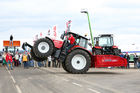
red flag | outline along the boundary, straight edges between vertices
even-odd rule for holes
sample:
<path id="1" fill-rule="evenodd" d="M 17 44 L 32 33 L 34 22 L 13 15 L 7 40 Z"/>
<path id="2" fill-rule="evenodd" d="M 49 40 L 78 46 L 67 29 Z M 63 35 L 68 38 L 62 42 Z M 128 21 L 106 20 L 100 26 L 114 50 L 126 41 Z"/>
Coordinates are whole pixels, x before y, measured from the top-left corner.
<path id="1" fill-rule="evenodd" d="M 73 21 L 69 20 L 66 24 L 66 28 L 67 27 L 65 32 L 66 34 L 68 30 L 71 22 Z"/>
<path id="2" fill-rule="evenodd" d="M 53 27 L 54 35 L 56 38 L 56 26 Z"/>
<path id="3" fill-rule="evenodd" d="M 42 31 L 40 34 L 40 37 L 42 37 Z"/>

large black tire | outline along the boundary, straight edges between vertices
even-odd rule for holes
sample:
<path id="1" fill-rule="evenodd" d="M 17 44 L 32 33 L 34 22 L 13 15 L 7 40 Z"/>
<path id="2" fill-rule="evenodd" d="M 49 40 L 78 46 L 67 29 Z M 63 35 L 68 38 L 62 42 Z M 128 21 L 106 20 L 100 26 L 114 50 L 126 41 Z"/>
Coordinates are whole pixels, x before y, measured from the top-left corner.
<path id="1" fill-rule="evenodd" d="M 65 63 L 66 71 L 74 74 L 83 74 L 87 72 L 90 67 L 91 62 L 91 58 L 89 54 L 85 51 L 80 49 L 76 49 L 78 50 L 73 50 L 69 55 L 68 53 Z"/>
<path id="2" fill-rule="evenodd" d="M 65 64 L 65 60 L 63 63 L 62 61 L 62 66 L 65 71 L 69 73 L 70 73 L 67 69 Z"/>
<path id="3" fill-rule="evenodd" d="M 54 49 L 54 45 L 52 41 L 50 39 L 46 38 L 43 38 L 39 39 L 34 43 L 33 50 L 36 56 L 40 58 L 44 58 L 49 56 L 52 55 Z"/>
<path id="4" fill-rule="evenodd" d="M 114 48 L 113 50 L 113 54 L 119 56 L 120 52 L 121 51 L 117 48 Z"/>
<path id="5" fill-rule="evenodd" d="M 33 49 L 31 49 L 31 53 L 30 51 L 31 56 L 35 61 L 40 62 L 41 62 L 47 59 L 48 58 L 40 58 L 35 55 Z"/>

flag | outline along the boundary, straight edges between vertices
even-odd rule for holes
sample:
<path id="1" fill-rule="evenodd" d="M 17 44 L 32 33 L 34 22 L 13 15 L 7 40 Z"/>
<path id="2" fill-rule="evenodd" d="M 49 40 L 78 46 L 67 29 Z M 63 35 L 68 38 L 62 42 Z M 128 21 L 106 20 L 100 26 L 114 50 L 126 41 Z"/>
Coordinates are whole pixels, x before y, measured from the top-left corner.
<path id="1" fill-rule="evenodd" d="M 56 26 L 53 27 L 54 34 L 55 38 L 57 36 L 56 31 Z"/>
<path id="2" fill-rule="evenodd" d="M 65 34 L 66 33 L 67 33 L 68 30 L 69 32 L 70 28 L 70 23 L 73 21 L 69 20 L 66 24 L 66 28 L 67 26 Z"/>
<path id="3" fill-rule="evenodd" d="M 38 39 L 38 35 L 36 35 L 35 38 L 36 41 Z"/>
<path id="4" fill-rule="evenodd" d="M 50 28 L 48 31 L 48 36 L 50 36 Z"/>
<path id="5" fill-rule="evenodd" d="M 42 32 L 40 32 L 40 37 L 42 37 Z"/>

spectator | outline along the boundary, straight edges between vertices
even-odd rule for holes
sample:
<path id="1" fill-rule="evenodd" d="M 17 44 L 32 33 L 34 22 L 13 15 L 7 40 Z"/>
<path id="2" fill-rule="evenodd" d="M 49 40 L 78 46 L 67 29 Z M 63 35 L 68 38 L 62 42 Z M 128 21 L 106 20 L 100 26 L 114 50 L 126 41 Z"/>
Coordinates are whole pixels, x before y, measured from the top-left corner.
<path id="1" fill-rule="evenodd" d="M 19 54 L 19 63 L 21 66 L 22 62 L 22 54 Z"/>
<path id="2" fill-rule="evenodd" d="M 137 63 L 137 67 L 140 68 L 140 57 L 139 55 Z"/>
<path id="3" fill-rule="evenodd" d="M 27 55 L 28 59 L 28 63 L 27 61 L 29 67 L 30 65 L 31 67 L 31 63 L 32 59 L 30 53 L 28 51 L 28 57 Z"/>
<path id="4" fill-rule="evenodd" d="M 34 60 L 34 68 L 39 68 L 38 63 L 38 62 Z"/>
<path id="5" fill-rule="evenodd" d="M 138 56 L 135 52 L 134 55 L 134 68 L 137 68 L 139 66 L 137 64 Z"/>
<path id="6" fill-rule="evenodd" d="M 6 52 L 4 52 L 2 56 L 3 60 L 3 64 L 4 66 L 7 65 L 6 58 Z"/>
<path id="7" fill-rule="evenodd" d="M 12 71 L 13 69 L 12 63 L 13 61 L 12 57 L 9 52 L 8 54 L 7 52 L 6 57 L 6 59 L 8 70 L 10 70 L 9 65 L 10 65 Z"/>
<path id="8" fill-rule="evenodd" d="M 15 57 L 15 66 L 18 66 L 19 64 L 19 56 L 18 52 L 16 52 Z"/>
<path id="9" fill-rule="evenodd" d="M 56 67 L 60 67 L 59 68 L 61 67 L 61 63 L 58 59 L 57 62 Z"/>
<path id="10" fill-rule="evenodd" d="M 48 67 L 52 66 L 51 65 L 51 61 L 52 62 L 51 56 L 49 56 L 48 59 Z"/>
<path id="11" fill-rule="evenodd" d="M 28 68 L 28 59 L 26 54 L 25 51 L 22 57 L 22 59 L 24 66 L 24 68 Z"/>
<path id="12" fill-rule="evenodd" d="M 52 67 L 57 67 L 56 64 L 56 58 L 53 57 L 52 61 L 53 59 L 52 63 Z"/>
<path id="13" fill-rule="evenodd" d="M 45 60 L 42 62 L 44 63 L 44 67 L 47 67 L 47 61 Z"/>
<path id="14" fill-rule="evenodd" d="M 120 53 L 120 57 L 124 58 L 124 57 L 123 53 Z"/>
<path id="15" fill-rule="evenodd" d="M 14 46 L 13 45 L 13 37 L 11 34 L 10 39 L 10 46 Z M 11 44 L 12 44 L 12 45 L 11 45 Z"/>
<path id="16" fill-rule="evenodd" d="M 127 60 L 127 68 L 130 68 L 129 62 L 130 58 L 128 54 L 128 52 L 126 52 L 126 55 L 125 53 L 124 58 L 128 59 Z"/>

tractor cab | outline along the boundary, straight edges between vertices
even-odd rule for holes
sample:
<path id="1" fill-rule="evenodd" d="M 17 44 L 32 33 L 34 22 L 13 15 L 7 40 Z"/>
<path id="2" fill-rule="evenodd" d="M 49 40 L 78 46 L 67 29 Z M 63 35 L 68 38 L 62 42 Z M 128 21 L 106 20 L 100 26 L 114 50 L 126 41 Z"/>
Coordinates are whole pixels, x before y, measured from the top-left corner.
<path id="1" fill-rule="evenodd" d="M 96 46 L 107 47 L 112 47 L 114 44 L 113 39 L 113 35 L 111 34 L 106 34 L 102 35 L 98 35 L 100 36 L 98 37 L 93 38 L 95 39 L 95 44 Z"/>
<path id="2" fill-rule="evenodd" d="M 119 55 L 120 52 L 118 51 L 120 51 L 117 46 L 114 46 L 113 35 L 111 34 L 101 34 L 103 35 L 99 35 L 99 36 L 94 38 L 95 44 L 94 50 L 96 53 L 95 54 L 99 55 L 104 54 L 115 55 Z"/>
<path id="3" fill-rule="evenodd" d="M 64 42 L 68 43 L 68 38 L 70 35 L 71 33 L 75 39 L 75 45 L 79 45 L 80 47 L 87 48 L 88 40 L 87 38 L 75 33 L 71 32 L 67 32 L 66 34 L 62 34 L 61 37 L 61 39 L 64 39 Z M 64 37 L 65 35 L 65 39 Z"/>
<path id="4" fill-rule="evenodd" d="M 88 39 L 87 38 L 80 35 L 72 32 L 68 32 L 69 36 L 71 33 L 75 39 L 75 44 L 81 46 L 79 47 L 87 48 Z"/>

